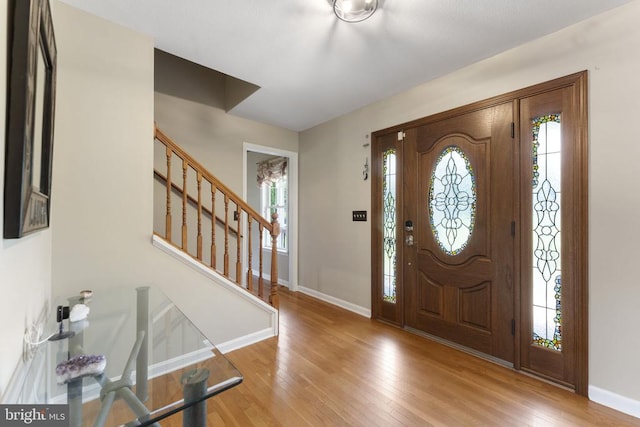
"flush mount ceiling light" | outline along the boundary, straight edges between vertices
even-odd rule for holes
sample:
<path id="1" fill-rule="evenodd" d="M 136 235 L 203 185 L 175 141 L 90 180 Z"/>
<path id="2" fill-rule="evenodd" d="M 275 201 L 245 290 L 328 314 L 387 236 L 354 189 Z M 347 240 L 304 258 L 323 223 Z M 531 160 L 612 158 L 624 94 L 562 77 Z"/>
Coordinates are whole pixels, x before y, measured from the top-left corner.
<path id="1" fill-rule="evenodd" d="M 351 23 L 363 21 L 373 15 L 377 8 L 378 4 L 378 0 L 333 0 L 333 8 L 335 13 L 338 18 L 346 22 L 351 22 Z"/>

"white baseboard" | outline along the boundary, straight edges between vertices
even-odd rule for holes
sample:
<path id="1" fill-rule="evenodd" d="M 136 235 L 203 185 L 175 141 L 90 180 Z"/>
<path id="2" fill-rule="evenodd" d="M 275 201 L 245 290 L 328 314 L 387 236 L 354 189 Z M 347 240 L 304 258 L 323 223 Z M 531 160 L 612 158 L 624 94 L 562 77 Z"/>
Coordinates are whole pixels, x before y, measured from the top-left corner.
<path id="1" fill-rule="evenodd" d="M 278 280 L 278 284 L 290 288 L 290 286 L 289 281 L 279 278 Z M 263 272 L 262 276 L 264 277 L 262 278 L 270 282 L 271 281 L 271 277 L 269 273 L 267 273 Z M 257 270 L 252 270 L 253 275 L 259 277 L 259 271 Z"/>
<path id="2" fill-rule="evenodd" d="M 276 336 L 272 328 L 268 328 L 261 331 L 256 332 L 245 336 L 234 339 L 221 344 L 216 345 L 219 351 L 224 354 L 247 346 L 272 337 Z"/>
<path id="3" fill-rule="evenodd" d="M 14 404 L 19 403 L 24 384 L 26 380 L 32 361 L 33 360 L 25 361 L 21 357 L 4 393 L 0 399 L 0 404 Z"/>
<path id="4" fill-rule="evenodd" d="M 180 369 L 209 359 L 216 356 L 211 351 L 209 346 L 201 349 L 154 364 L 148 366 L 148 379 L 151 379 L 180 370 Z M 99 399 L 102 387 L 97 382 L 92 382 L 87 385 L 83 385 L 82 390 L 82 402 L 84 403 Z M 68 398 L 66 394 L 61 394 L 56 396 L 52 396 L 48 402 L 38 402 L 40 403 L 65 404 Z M 136 381 L 136 371 L 134 370 L 131 375 L 131 379 L 134 385 Z M 113 383 L 121 379 L 120 375 L 108 379 Z"/>
<path id="5" fill-rule="evenodd" d="M 166 374 L 174 372 L 184 367 L 215 357 L 209 349 L 210 344 L 206 340 L 204 343 L 206 347 L 186 354 L 154 364 L 150 365 L 148 369 L 148 378 L 151 379 Z M 235 350 L 274 336 L 274 332 L 273 328 L 268 328 L 227 342 L 220 345 L 216 346 L 220 352 L 224 353 Z M 83 387 L 82 397 L 83 403 L 100 398 L 101 386 L 96 383 L 92 383 Z M 63 394 L 56 396 L 52 396 L 47 403 L 62 404 L 66 402 L 67 396 Z M 109 379 L 113 382 L 120 380 L 120 375 Z M 131 378 L 135 385 L 135 371 L 132 372 Z"/>
<path id="6" fill-rule="evenodd" d="M 371 310 L 367 308 L 348 302 L 343 300 L 320 292 L 316 290 L 301 286 L 299 286 L 298 291 L 313 297 L 334 305 L 368 318 L 371 318 Z"/>
<path id="7" fill-rule="evenodd" d="M 632 416 L 640 418 L 640 401 L 629 398 L 595 386 L 589 386 L 589 396 L 590 400 Z"/>

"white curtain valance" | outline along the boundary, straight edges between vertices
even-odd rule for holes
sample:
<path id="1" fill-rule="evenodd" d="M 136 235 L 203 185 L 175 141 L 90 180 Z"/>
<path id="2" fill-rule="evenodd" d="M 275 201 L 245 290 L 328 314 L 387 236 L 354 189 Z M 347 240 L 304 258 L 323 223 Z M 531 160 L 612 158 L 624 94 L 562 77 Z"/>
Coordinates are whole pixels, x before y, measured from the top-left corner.
<path id="1" fill-rule="evenodd" d="M 257 182 L 260 187 L 264 182 L 272 183 L 286 176 L 288 160 L 286 157 L 277 157 L 257 163 Z"/>

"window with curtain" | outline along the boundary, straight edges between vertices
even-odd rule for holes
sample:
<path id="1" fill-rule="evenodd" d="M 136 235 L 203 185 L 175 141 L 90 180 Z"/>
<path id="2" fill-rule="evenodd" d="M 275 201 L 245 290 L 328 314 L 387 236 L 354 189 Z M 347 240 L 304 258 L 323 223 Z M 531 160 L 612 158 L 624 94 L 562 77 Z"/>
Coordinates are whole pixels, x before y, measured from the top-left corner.
<path id="1" fill-rule="evenodd" d="M 287 158 L 279 157 L 257 163 L 257 182 L 261 189 L 261 212 L 264 218 L 271 221 L 271 214 L 275 211 L 278 215 L 278 222 L 280 223 L 281 231 L 277 239 L 277 249 L 284 252 L 288 251 L 287 227 L 288 223 L 288 199 Z M 272 244 L 271 237 L 268 233 L 264 233 L 262 237 L 262 244 L 264 248 L 271 249 Z"/>

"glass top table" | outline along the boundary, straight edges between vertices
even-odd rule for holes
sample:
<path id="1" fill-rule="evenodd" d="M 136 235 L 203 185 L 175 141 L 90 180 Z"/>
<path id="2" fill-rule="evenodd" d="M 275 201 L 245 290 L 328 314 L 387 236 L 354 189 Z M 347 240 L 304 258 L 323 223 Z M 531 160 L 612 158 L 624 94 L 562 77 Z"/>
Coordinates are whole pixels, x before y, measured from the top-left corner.
<path id="1" fill-rule="evenodd" d="M 186 425 L 206 426 L 206 399 L 243 382 L 242 375 L 165 295 L 154 287 L 138 287 L 95 291 L 63 299 L 56 299 L 44 331 L 56 331 L 51 338 L 38 346 L 20 397 L 21 403 L 36 404 L 68 404 L 70 426 L 148 426 L 182 410 Z M 77 320 L 86 306 L 90 311 L 85 319 Z M 58 320 L 68 316 L 70 311 L 72 318 L 62 319 L 62 329 Z"/>

